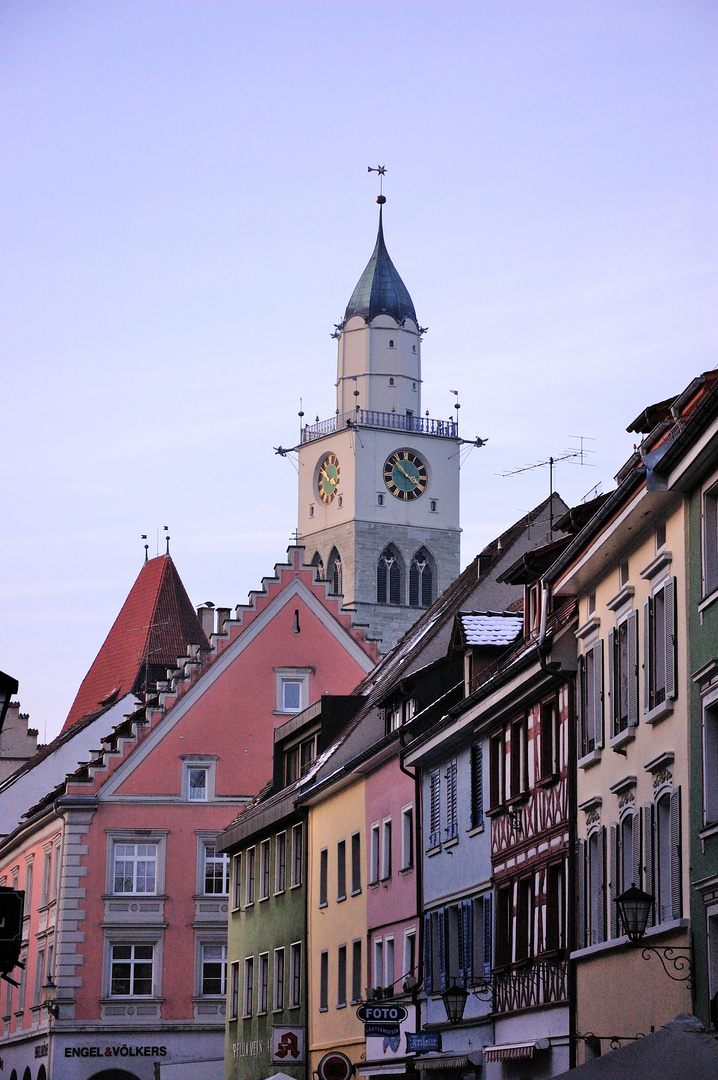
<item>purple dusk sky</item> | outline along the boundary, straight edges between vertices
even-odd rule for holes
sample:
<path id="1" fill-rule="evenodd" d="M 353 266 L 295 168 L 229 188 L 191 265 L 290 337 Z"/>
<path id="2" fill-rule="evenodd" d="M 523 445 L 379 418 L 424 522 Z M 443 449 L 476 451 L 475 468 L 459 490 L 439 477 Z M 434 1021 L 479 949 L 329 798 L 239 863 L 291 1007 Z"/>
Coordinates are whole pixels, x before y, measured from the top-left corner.
<path id="1" fill-rule="evenodd" d="M 462 434 L 489 437 L 488 446 L 471 452 L 462 469 L 463 561 L 549 492 L 546 468 L 505 478 L 500 473 L 559 453 L 587 436 L 591 466 L 559 465 L 556 486 L 567 501 L 577 501 L 600 481 L 605 491 L 634 444 L 624 428 L 645 405 L 681 390 L 693 376 L 716 365 L 716 4 L 711 0 L 474 0 L 470 2 L 242 2 L 6 0 L 0 7 L 0 184 L 2 403 L 2 559 L 0 565 L 0 668 L 20 679 L 20 699 L 42 737 L 54 735 L 142 564 L 142 534 L 170 528 L 173 556 L 193 602 L 234 607 L 283 556 L 296 522 L 296 471 L 271 448 L 296 441 L 300 397 L 309 420 L 333 414 L 336 345 L 329 337 L 375 244 L 377 184 L 367 165 L 386 164 L 386 244 L 428 330 L 423 349 L 424 406 L 435 417 L 448 417 L 460 389 Z"/>

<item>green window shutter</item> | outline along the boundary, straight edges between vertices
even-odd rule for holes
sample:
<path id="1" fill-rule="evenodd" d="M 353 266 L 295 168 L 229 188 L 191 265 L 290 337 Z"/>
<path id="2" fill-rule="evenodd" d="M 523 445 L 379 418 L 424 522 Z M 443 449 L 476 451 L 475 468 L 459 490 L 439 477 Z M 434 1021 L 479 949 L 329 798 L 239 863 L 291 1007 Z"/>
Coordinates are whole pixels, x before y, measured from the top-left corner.
<path id="1" fill-rule="evenodd" d="M 638 612 L 634 610 L 628 618 L 628 726 L 637 726 L 639 717 L 638 712 L 638 692 L 639 680 L 638 657 Z"/>
<path id="2" fill-rule="evenodd" d="M 619 838 L 618 833 L 619 827 L 617 823 L 611 822 L 609 828 L 609 872 L 610 876 L 609 887 L 610 921 L 610 931 L 612 939 L 618 937 L 620 932 L 618 922 L 618 910 L 615 901 L 619 892 L 620 875 L 619 854 Z"/>
<path id="3" fill-rule="evenodd" d="M 676 579 L 672 578 L 666 584 L 664 589 L 665 639 L 666 694 L 666 700 L 675 699 L 677 694 L 676 677 L 677 656 L 676 627 Z"/>
<path id="4" fill-rule="evenodd" d="M 644 889 L 655 896 L 653 869 L 653 817 L 654 809 L 652 803 L 645 803 L 643 809 L 643 827 L 644 843 L 643 847 L 644 859 Z M 654 926 L 654 908 L 650 911 L 647 926 Z"/>
<path id="5" fill-rule="evenodd" d="M 593 711 L 595 730 L 595 744 L 597 748 L 602 748 L 604 744 L 604 711 L 603 707 L 604 693 L 603 648 L 603 642 L 599 641 L 593 648 L 594 662 L 594 692 Z"/>
<path id="6" fill-rule="evenodd" d="M 670 801 L 670 831 L 671 853 L 671 889 L 672 917 L 679 920 L 682 916 L 681 860 L 681 808 L 680 787 L 671 792 Z"/>

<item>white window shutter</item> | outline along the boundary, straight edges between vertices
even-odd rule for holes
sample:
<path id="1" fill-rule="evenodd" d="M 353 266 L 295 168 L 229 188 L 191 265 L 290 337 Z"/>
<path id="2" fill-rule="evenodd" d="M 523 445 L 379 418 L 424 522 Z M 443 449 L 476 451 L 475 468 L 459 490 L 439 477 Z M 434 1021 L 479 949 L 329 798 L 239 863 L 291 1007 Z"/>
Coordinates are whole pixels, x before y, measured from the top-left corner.
<path id="1" fill-rule="evenodd" d="M 681 860 L 681 810 L 680 787 L 671 793 L 670 800 L 670 830 L 671 852 L 671 887 L 672 917 L 679 920 L 682 916 Z"/>
<path id="2" fill-rule="evenodd" d="M 638 660 L 638 612 L 634 610 L 628 618 L 628 726 L 634 726 L 638 725 L 638 687 L 639 683 Z"/>
<path id="3" fill-rule="evenodd" d="M 603 714 L 604 684 L 603 659 L 603 642 L 599 641 L 593 648 L 594 666 L 594 685 L 593 718 L 595 729 L 595 748 L 602 748 L 604 744 L 604 718 Z"/>
<path id="4" fill-rule="evenodd" d="M 676 579 L 672 578 L 666 584 L 664 589 L 665 637 L 666 694 L 666 700 L 675 699 L 677 690 L 676 683 L 676 605 L 675 601 L 676 589 Z"/>
<path id="5" fill-rule="evenodd" d="M 652 803 L 645 803 L 643 808 L 644 860 L 644 889 L 655 896 L 653 872 L 653 819 L 654 809 Z M 654 905 L 649 913 L 647 925 L 650 926 L 654 925 Z"/>

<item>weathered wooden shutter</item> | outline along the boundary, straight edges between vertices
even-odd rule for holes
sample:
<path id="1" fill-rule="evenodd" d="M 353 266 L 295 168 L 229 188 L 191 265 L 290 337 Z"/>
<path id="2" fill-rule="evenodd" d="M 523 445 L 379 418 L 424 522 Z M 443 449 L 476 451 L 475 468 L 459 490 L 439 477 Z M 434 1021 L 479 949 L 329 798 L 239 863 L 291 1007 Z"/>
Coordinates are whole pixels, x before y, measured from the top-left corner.
<path id="1" fill-rule="evenodd" d="M 644 857 L 644 887 L 646 892 L 651 892 L 655 897 L 653 873 L 653 817 L 654 809 L 652 803 L 645 803 L 643 809 L 643 827 L 644 843 L 643 847 Z M 654 922 L 655 903 L 650 910 L 647 925 L 652 926 Z"/>
<path id="2" fill-rule="evenodd" d="M 583 655 L 579 655 L 577 662 L 577 681 L 576 706 L 577 728 L 577 755 L 580 759 L 586 754 L 588 747 L 587 719 L 585 713 L 584 702 L 586 686 L 585 659 Z"/>
<path id="3" fill-rule="evenodd" d="M 670 831 L 671 853 L 671 891 L 672 917 L 679 920 L 682 916 L 681 860 L 681 809 L 680 786 L 672 792 L 670 798 Z"/>
<path id="4" fill-rule="evenodd" d="M 440 770 L 436 769 L 430 775 L 430 821 L 429 825 L 430 831 L 429 844 L 430 848 L 436 846 L 441 842 L 440 821 L 441 823 L 440 786 Z"/>
<path id="5" fill-rule="evenodd" d="M 461 939 L 460 960 L 460 973 L 466 981 L 471 980 L 473 975 L 473 900 L 468 900 L 461 905 L 460 912 Z"/>
<path id="6" fill-rule="evenodd" d="M 439 963 L 439 989 L 442 993 L 447 987 L 447 960 L 448 944 L 446 931 L 447 929 L 446 910 L 442 908 L 437 913 L 437 928 Z"/>
<path id="7" fill-rule="evenodd" d="M 619 828 L 617 823 L 611 822 L 609 828 L 609 873 L 610 877 L 609 888 L 611 938 L 619 937 L 620 932 L 617 906 L 615 902 L 616 898 L 619 894 L 620 886 Z"/>
<path id="8" fill-rule="evenodd" d="M 446 773 L 446 814 L 447 818 L 446 833 L 448 839 L 455 837 L 458 831 L 457 810 L 457 761 L 454 759 L 448 763 Z"/>
<path id="9" fill-rule="evenodd" d="M 620 699 L 614 683 L 615 653 L 616 631 L 614 627 L 609 631 L 608 640 L 608 690 L 609 708 L 608 712 L 609 718 L 609 737 L 613 737 L 617 732 L 616 717 Z"/>
<path id="10" fill-rule="evenodd" d="M 426 992 L 433 993 L 433 962 L 432 939 L 432 917 L 431 913 L 424 914 L 424 980 Z"/>
<path id="11" fill-rule="evenodd" d="M 587 914 L 586 907 L 586 841 L 582 839 L 578 839 L 577 868 L 578 890 L 578 947 L 583 949 L 586 945 Z"/>
<path id="12" fill-rule="evenodd" d="M 627 618 L 628 648 L 628 727 L 637 725 L 639 720 L 638 703 L 639 672 L 638 665 L 638 611 L 634 611 Z"/>
<path id="13" fill-rule="evenodd" d="M 598 749 L 604 746 L 604 709 L 603 705 L 604 697 L 603 645 L 603 641 L 599 641 L 593 648 L 594 664 L 594 692 L 593 711 L 595 730 L 595 744 Z"/>
<path id="14" fill-rule="evenodd" d="M 643 610 L 644 626 L 644 652 L 643 659 L 644 681 L 644 713 L 649 712 L 652 707 L 652 670 L 653 666 L 652 661 L 651 637 L 652 611 L 652 600 L 649 598 L 645 601 Z"/>
<path id="15" fill-rule="evenodd" d="M 490 979 L 492 963 L 492 893 L 486 892 L 483 898 L 483 975 L 486 980 Z"/>
<path id="16" fill-rule="evenodd" d="M 676 639 L 676 605 L 675 601 L 676 589 L 676 578 L 672 579 L 666 583 L 664 590 L 665 640 L 665 666 L 666 688 L 665 694 L 666 700 L 675 699 L 677 694 L 676 675 L 677 644 Z"/>
<path id="17" fill-rule="evenodd" d="M 471 751 L 471 827 L 474 828 L 483 823 L 483 803 L 482 750 L 481 745 L 473 745 Z"/>
<path id="18" fill-rule="evenodd" d="M 632 819 L 632 838 L 633 850 L 632 883 L 641 889 L 641 821 L 640 808 L 636 808 L 635 812 Z"/>
<path id="19" fill-rule="evenodd" d="M 606 879 L 605 857 L 606 839 L 606 829 L 603 825 L 600 830 L 599 841 L 596 848 L 598 864 L 597 867 L 597 876 L 599 884 L 598 929 L 598 937 L 599 941 L 606 941 L 606 889 L 605 885 Z"/>

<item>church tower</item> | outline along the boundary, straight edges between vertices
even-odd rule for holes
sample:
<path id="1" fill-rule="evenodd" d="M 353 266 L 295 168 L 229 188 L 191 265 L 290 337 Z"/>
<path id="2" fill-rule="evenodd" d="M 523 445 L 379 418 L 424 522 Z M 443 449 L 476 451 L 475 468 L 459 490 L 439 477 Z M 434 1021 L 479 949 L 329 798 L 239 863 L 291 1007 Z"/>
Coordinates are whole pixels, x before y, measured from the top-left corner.
<path id="1" fill-rule="evenodd" d="M 379 229 L 374 250 L 338 326 L 337 410 L 334 418 L 302 427 L 299 454 L 299 539 L 336 594 L 343 594 L 345 608 L 355 612 L 354 625 L 366 627 L 367 636 L 378 640 L 380 652 L 386 652 L 459 573 L 459 440 L 456 422 L 421 416 L 421 331 L 410 295 L 389 256 L 384 240 L 382 215 L 385 198 L 379 195 Z"/>

